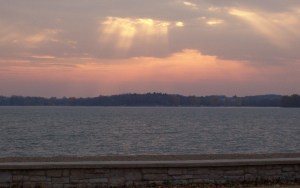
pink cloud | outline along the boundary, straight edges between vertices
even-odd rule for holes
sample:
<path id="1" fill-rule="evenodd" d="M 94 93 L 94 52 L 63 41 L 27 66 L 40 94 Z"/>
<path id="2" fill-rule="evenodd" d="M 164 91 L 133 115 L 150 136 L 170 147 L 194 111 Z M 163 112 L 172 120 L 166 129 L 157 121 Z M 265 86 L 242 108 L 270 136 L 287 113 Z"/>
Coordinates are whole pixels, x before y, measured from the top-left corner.
<path id="1" fill-rule="evenodd" d="M 78 66 L 68 67 L 55 66 L 35 67 L 21 67 L 23 66 L 8 67 L 9 71 L 3 71 L 0 76 L 1 94 L 12 95 L 10 94 L 53 96 L 96 96 L 102 94 L 109 94 L 133 92 L 150 92 L 154 91 L 159 92 L 176 93 L 190 95 L 200 95 L 221 94 L 234 95 L 232 94 L 246 95 L 270 93 L 281 93 L 300 92 L 300 89 L 296 81 L 300 72 L 299 64 L 291 62 L 290 66 L 266 67 L 258 67 L 250 66 L 244 62 L 221 60 L 213 56 L 209 56 L 203 55 L 195 50 L 185 50 L 164 58 L 159 58 L 141 57 L 125 59 L 91 59 L 82 58 L 74 62 Z M 48 62 L 53 61 L 58 65 L 72 60 L 56 59 L 44 59 Z M 289 76 L 285 75 L 289 72 Z"/>

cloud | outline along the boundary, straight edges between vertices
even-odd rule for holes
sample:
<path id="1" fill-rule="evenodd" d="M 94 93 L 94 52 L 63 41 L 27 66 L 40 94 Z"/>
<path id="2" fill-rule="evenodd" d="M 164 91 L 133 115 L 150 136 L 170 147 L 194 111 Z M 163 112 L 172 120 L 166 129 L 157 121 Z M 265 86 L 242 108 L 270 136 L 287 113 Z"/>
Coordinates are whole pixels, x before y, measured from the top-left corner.
<path id="1" fill-rule="evenodd" d="M 256 11 L 256 12 L 250 10 L 246 10 L 234 8 L 228 10 L 230 14 L 235 16 L 243 20 L 247 23 L 257 32 L 261 34 L 265 37 L 272 43 L 278 46 L 283 47 L 288 47 L 293 40 L 300 37 L 298 30 L 300 27 L 300 20 L 299 22 L 300 13 L 294 11 L 278 13 L 268 13 Z"/>
<path id="2" fill-rule="evenodd" d="M 20 45 L 30 47 L 35 47 L 42 43 L 53 42 L 59 42 L 58 37 L 58 36 L 62 31 L 58 29 L 42 28 L 44 29 L 28 26 L 20 26 L 17 24 L 5 22 L 0 22 L 0 45 Z"/>
<path id="3" fill-rule="evenodd" d="M 117 48 L 125 50 L 130 48 L 136 40 L 142 40 L 145 42 L 145 46 L 153 40 L 159 39 L 163 42 L 166 42 L 166 37 L 168 33 L 169 27 L 171 23 L 166 21 L 156 20 L 149 18 L 131 18 L 111 17 L 107 17 L 104 21 L 100 23 L 100 42 L 109 43 L 114 43 Z"/>
<path id="4" fill-rule="evenodd" d="M 74 40 L 67 36 L 63 29 L 59 28 L 41 28 L 31 25 L 22 25 L 14 23 L 0 22 L 0 54 L 2 58 L 7 58 L 11 57 L 13 59 L 26 57 L 31 54 L 34 54 L 38 56 L 42 56 L 45 54 L 49 54 L 52 56 L 57 56 L 62 57 L 66 53 L 76 50 L 78 43 L 76 40 Z"/>
<path id="5" fill-rule="evenodd" d="M 183 4 L 186 6 L 196 10 L 198 9 L 198 6 L 196 4 L 189 1 L 183 1 Z"/>
<path id="6" fill-rule="evenodd" d="M 46 30 L 42 30 L 42 31 L 35 34 L 26 36 L 24 37 L 24 41 L 21 41 L 26 45 L 27 45 L 31 47 L 35 47 L 42 43 L 51 42 L 59 42 L 59 41 L 56 36 L 58 35 L 60 31 L 59 30 L 51 29 L 44 29 Z"/>
<path id="7" fill-rule="evenodd" d="M 184 27 L 185 24 L 183 22 L 179 21 L 178 23 L 177 21 L 175 25 L 178 27 Z"/>
<path id="8" fill-rule="evenodd" d="M 4 76 L 10 80 L 10 86 L 18 86 L 19 89 L 25 89 L 21 84 L 35 89 L 31 90 L 38 91 L 40 95 L 48 96 L 52 94 L 47 87 L 51 85 L 51 88 L 60 88 L 59 95 L 72 95 L 73 92 L 79 95 L 83 95 L 96 96 L 100 94 L 108 94 L 130 92 L 139 92 L 156 91 L 184 93 L 181 89 L 186 85 L 198 83 L 199 88 L 195 90 L 188 89 L 192 92 L 200 92 L 206 89 L 210 90 L 206 83 L 212 80 L 223 80 L 224 83 L 230 80 L 238 80 L 242 81 L 246 71 L 239 71 L 244 66 L 235 62 L 226 62 L 227 66 L 222 66 L 224 62 L 216 59 L 216 57 L 202 55 L 197 51 L 188 49 L 164 58 L 143 57 L 139 57 L 115 60 L 107 59 L 72 59 L 77 62 L 77 67 L 59 67 L 55 66 L 35 67 L 30 68 L 24 67 L 25 63 L 18 66 L 10 67 L 10 74 L 5 74 L 0 76 Z M 43 64 L 51 64 L 51 61 L 59 64 L 60 61 L 66 62 L 62 59 L 46 59 L 40 58 Z M 39 89 L 42 85 L 36 80 L 44 80 L 45 86 L 43 86 L 44 92 Z M 91 88 L 91 90 L 83 92 L 82 87 Z M 71 87 L 61 88 L 61 83 Z M 19 93 L 20 91 L 10 89 L 12 92 Z M 29 83 L 34 83 L 39 86 L 34 85 L 28 86 Z M 4 83 L 0 79 L 0 85 Z M 16 76 L 10 77 L 11 73 Z M 28 95 L 34 95 L 30 93 L 25 93 Z M 57 83 L 59 86 L 52 86 Z M 93 87 L 89 87 L 92 83 Z"/>
<path id="9" fill-rule="evenodd" d="M 86 1 L 78 0 L 43 1 L 37 0 L 11 0 L 0 2 L 0 86 L 2 94 L 55 95 L 62 95 L 96 96 L 100 94 L 107 94 L 125 92 L 140 92 L 157 91 L 187 94 L 246 94 L 283 93 L 300 92 L 299 84 L 300 44 L 300 2 L 296 0 L 245 0 L 241 1 L 235 0 L 163 0 L 144 1 L 138 0 L 90 0 Z"/>
<path id="10" fill-rule="evenodd" d="M 214 26 L 224 23 L 224 21 L 220 19 L 209 19 L 206 21 L 206 25 L 207 24 L 211 26 Z"/>
<path id="11" fill-rule="evenodd" d="M 295 7 L 299 6 L 299 1 L 295 0 L 284 0 L 286 1 L 278 0 L 266 0 L 262 1 L 256 0 L 242 0 L 244 1 L 232 0 L 223 1 L 215 0 L 211 0 L 209 1 L 213 6 L 218 7 L 239 7 L 244 8 L 248 7 L 250 9 L 257 9 L 264 10 L 267 12 L 272 12 L 289 11 L 291 7 Z M 204 2 L 209 2 L 206 0 L 204 0 Z"/>
<path id="12" fill-rule="evenodd" d="M 96 58 L 112 58 L 112 59 L 149 56 L 154 57 L 165 57 L 185 49 L 196 49 L 204 54 L 228 60 L 237 60 L 255 65 L 271 65 L 275 63 L 282 63 L 299 59 L 300 55 L 297 50 L 300 46 L 299 25 L 299 11 L 300 3 L 295 0 L 268 0 L 264 1 L 252 0 L 239 1 L 235 0 L 222 1 L 216 0 L 203 0 L 199 1 L 191 0 L 167 0 L 163 1 L 117 0 L 103 1 L 91 0 L 85 1 L 73 0 L 71 4 L 69 0 L 41 2 L 37 0 L 29 0 L 25 2 L 16 0 L 12 0 L 8 3 L 1 3 L 0 10 L 1 21 L 0 26 L 0 55 L 14 57 L 25 53 L 39 56 L 48 55 L 58 57 L 79 57 L 87 53 Z"/>
<path id="13" fill-rule="evenodd" d="M 300 66 L 299 62 L 290 62 L 289 66 L 259 67 L 255 67 L 236 61 L 221 60 L 214 56 L 203 55 L 198 50 L 186 49 L 182 51 L 163 58 L 145 57 L 137 57 L 114 60 L 110 59 L 94 59 L 92 58 L 80 59 L 75 58 L 71 60 L 77 64 L 77 66 L 69 67 L 52 66 L 30 67 L 17 66 L 11 67 L 7 67 L 7 70 L 0 74 L 0 85 L 4 95 L 18 94 L 27 95 L 58 96 L 95 96 L 109 94 L 136 92 L 142 93 L 152 91 L 183 94 L 188 95 L 204 95 L 221 94 L 232 95 L 236 94 L 243 95 L 248 95 L 272 93 L 287 94 L 294 92 L 300 92 L 299 85 L 297 79 L 300 73 Z M 65 59 L 40 59 L 41 63 L 48 63 L 55 62 L 58 64 Z"/>
<path id="14" fill-rule="evenodd" d="M 51 56 L 31 56 L 32 58 L 37 59 L 54 59 L 57 57 Z"/>
<path id="15" fill-rule="evenodd" d="M 103 57 L 121 57 L 144 56 L 154 56 L 159 57 L 163 55 L 168 55 L 169 37 L 169 32 L 178 28 L 184 28 L 185 23 L 180 21 L 172 21 L 160 20 L 152 18 L 140 18 L 118 17 L 106 17 L 105 19 L 101 19 L 99 23 L 98 29 L 99 35 L 99 44 L 102 48 L 98 51 L 102 55 L 106 52 L 108 53 Z"/>

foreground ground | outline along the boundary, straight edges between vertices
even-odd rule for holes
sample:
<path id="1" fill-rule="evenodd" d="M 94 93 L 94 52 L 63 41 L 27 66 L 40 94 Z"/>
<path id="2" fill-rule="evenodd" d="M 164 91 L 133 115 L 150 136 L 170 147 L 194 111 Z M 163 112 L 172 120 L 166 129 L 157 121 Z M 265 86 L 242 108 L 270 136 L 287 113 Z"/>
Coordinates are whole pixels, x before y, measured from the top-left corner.
<path id="1" fill-rule="evenodd" d="M 0 158 L 0 163 L 7 162 L 63 162 L 86 161 L 170 161 L 185 160 L 183 161 L 190 160 L 203 160 L 226 159 L 254 159 L 277 158 L 300 158 L 300 153 L 276 153 L 274 154 L 211 154 L 189 155 L 142 155 L 134 156 L 136 155 L 128 156 L 122 156 L 118 155 L 108 156 L 66 156 L 44 157 L 4 157 Z"/>
<path id="2" fill-rule="evenodd" d="M 75 162 L 86 161 L 97 162 L 101 161 L 105 162 L 124 161 L 146 161 L 150 162 L 157 161 L 179 161 L 208 160 L 231 159 L 269 159 L 276 158 L 274 159 L 289 158 L 300 158 L 300 153 L 279 153 L 277 154 L 217 154 L 187 155 L 151 155 L 129 156 L 87 156 L 83 157 L 77 156 L 67 156 L 45 157 L 4 157 L 0 158 L 0 164 L 10 163 L 13 164 L 16 162 L 51 162 Z M 287 182 L 291 184 L 277 184 L 274 181 L 273 184 L 263 184 L 243 184 L 211 185 L 201 185 L 197 184 L 181 185 L 152 185 L 133 187 L 128 188 L 137 188 L 141 187 L 146 188 L 225 188 L 229 187 L 236 188 L 244 187 L 255 188 L 274 188 L 278 187 L 289 188 L 300 188 L 300 182 Z"/>

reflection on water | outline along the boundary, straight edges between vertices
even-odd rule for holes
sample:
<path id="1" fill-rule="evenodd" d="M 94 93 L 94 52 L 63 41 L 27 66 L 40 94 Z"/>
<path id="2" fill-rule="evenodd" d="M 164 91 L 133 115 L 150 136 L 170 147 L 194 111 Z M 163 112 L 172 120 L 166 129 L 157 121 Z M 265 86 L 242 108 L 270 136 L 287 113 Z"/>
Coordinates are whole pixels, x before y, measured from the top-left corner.
<path id="1" fill-rule="evenodd" d="M 168 154 L 250 153 L 300 152 L 300 109 L 274 108 L 194 108 L 130 107 L 0 107 L 0 157 L 11 156 L 48 156 L 69 155 L 78 156 L 111 155 Z"/>

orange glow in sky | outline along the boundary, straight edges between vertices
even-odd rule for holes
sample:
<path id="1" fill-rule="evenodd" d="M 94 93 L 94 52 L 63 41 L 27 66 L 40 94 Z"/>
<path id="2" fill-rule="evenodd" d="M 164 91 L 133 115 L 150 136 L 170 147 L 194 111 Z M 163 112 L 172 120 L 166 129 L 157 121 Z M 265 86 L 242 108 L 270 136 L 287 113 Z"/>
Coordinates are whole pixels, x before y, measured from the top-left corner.
<path id="1" fill-rule="evenodd" d="M 216 1 L 203 0 L 199 1 L 191 0 L 138 1 L 118 0 L 111 1 L 71 0 L 47 1 L 47 3 L 39 3 L 35 0 L 17 1 L 0 1 L 0 95 L 63 96 L 93 96 L 126 93 L 162 92 L 189 95 L 234 95 L 287 94 L 300 93 L 300 52 L 300 1 L 290 1 L 274 0 L 262 1 L 256 0 L 240 1 L 236 0 Z"/>
<path id="2" fill-rule="evenodd" d="M 63 97 L 64 93 L 70 95 L 77 93 L 81 96 L 96 96 L 100 94 L 114 94 L 134 91 L 139 92 L 150 92 L 159 89 L 159 91 L 187 94 L 191 91 L 195 94 L 225 93 L 231 96 L 240 90 L 246 93 L 254 87 L 264 89 L 261 85 L 270 79 L 283 76 L 280 68 L 265 68 L 248 66 L 247 63 L 232 61 L 220 60 L 213 56 L 202 55 L 197 50 L 185 50 L 164 58 L 141 57 L 115 60 L 104 59 L 100 60 L 96 59 L 82 60 L 77 60 L 77 66 L 53 67 L 34 67 L 30 68 L 17 65 L 10 68 L 1 74 L 1 79 L 0 84 L 5 84 L 8 80 L 12 86 L 11 90 L 17 93 L 21 93 L 22 87 L 26 87 L 26 85 L 32 83 L 43 89 L 36 89 L 36 92 L 46 96 L 52 96 L 56 93 Z M 44 88 L 52 84 L 61 89 L 50 91 Z M 281 84 L 290 82 L 289 78 L 280 82 Z M 271 84 L 269 89 L 272 90 L 278 86 Z M 67 61 L 63 59 L 58 60 L 48 59 L 48 61 Z M 291 76 L 295 76 L 300 73 L 299 71 L 295 71 Z M 48 84 L 40 86 L 43 82 Z M 30 95 L 30 90 L 27 94 Z"/>

